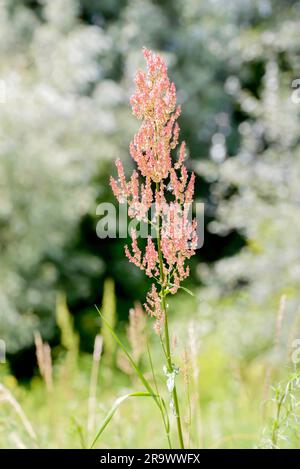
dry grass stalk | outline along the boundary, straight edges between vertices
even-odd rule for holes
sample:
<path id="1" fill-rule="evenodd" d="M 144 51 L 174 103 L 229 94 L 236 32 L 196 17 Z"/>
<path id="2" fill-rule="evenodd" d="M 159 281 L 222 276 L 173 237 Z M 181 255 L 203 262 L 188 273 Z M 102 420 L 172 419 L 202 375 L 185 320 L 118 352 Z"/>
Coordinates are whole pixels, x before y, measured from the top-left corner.
<path id="1" fill-rule="evenodd" d="M 5 402 L 11 405 L 21 420 L 23 424 L 23 425 L 31 439 L 36 443 L 37 439 L 37 437 L 29 420 L 26 415 L 21 406 L 11 393 L 4 385 L 0 383 L 0 402 Z"/>
<path id="2" fill-rule="evenodd" d="M 128 361 L 127 357 L 125 356 L 123 351 L 122 350 L 118 350 L 117 352 L 116 361 L 116 365 L 121 371 L 129 376 L 132 376 L 134 373 L 132 367 Z"/>
<path id="3" fill-rule="evenodd" d="M 291 355 L 292 355 L 294 348 L 294 341 L 299 338 L 299 334 L 300 320 L 300 307 L 296 312 L 294 320 L 290 329 L 290 332 L 288 338 L 287 349 L 287 353 L 288 359 L 292 359 Z"/>
<path id="4" fill-rule="evenodd" d="M 115 330 L 117 319 L 116 303 L 115 286 L 113 279 L 107 278 L 104 283 L 103 289 L 102 312 L 104 318 L 109 324 Z M 103 359 L 106 364 L 112 367 L 115 363 L 117 350 L 117 345 L 115 341 L 107 327 L 101 327 L 101 334 L 103 338 Z"/>
<path id="5" fill-rule="evenodd" d="M 34 337 L 36 349 L 36 353 L 37 361 L 40 373 L 45 382 L 47 390 L 51 392 L 53 388 L 53 371 L 51 353 L 51 349 L 48 343 L 44 343 L 41 336 L 39 332 L 35 332 Z"/>
<path id="6" fill-rule="evenodd" d="M 197 442 L 198 446 L 204 447 L 204 438 L 205 440 L 204 432 L 202 424 L 202 412 L 199 393 L 199 380 L 200 372 L 198 359 L 199 357 L 199 340 L 196 333 L 196 324 L 194 321 L 190 321 L 188 328 L 188 340 L 190 352 L 190 363 L 192 371 L 193 385 L 194 392 L 191 398 L 191 404 L 193 404 L 192 415 L 194 415 L 194 418 L 197 423 L 197 435 L 199 435 L 199 442 Z"/>
<path id="7" fill-rule="evenodd" d="M 88 405 L 87 431 L 89 435 L 94 432 L 95 426 L 96 407 L 98 374 L 99 374 L 99 366 L 102 352 L 103 344 L 103 340 L 102 336 L 98 335 L 95 338 L 93 356 L 93 361 L 90 382 Z"/>
<path id="8" fill-rule="evenodd" d="M 277 317 L 276 321 L 275 330 L 274 347 L 278 350 L 280 343 L 280 339 L 284 314 L 286 302 L 286 296 L 285 294 L 281 296 L 279 306 Z"/>
<path id="9" fill-rule="evenodd" d="M 140 303 L 136 302 L 134 308 L 130 309 L 129 314 L 128 338 L 132 351 L 132 355 L 135 361 L 138 363 L 145 349 L 147 337 L 146 336 L 146 315 Z"/>
<path id="10" fill-rule="evenodd" d="M 178 339 L 176 335 L 173 335 L 172 340 L 172 351 L 176 351 L 178 344 Z"/>
<path id="11" fill-rule="evenodd" d="M 27 447 L 20 437 L 17 432 L 12 432 L 10 435 L 10 439 L 17 450 L 18 449 L 27 449 Z"/>
<path id="12" fill-rule="evenodd" d="M 182 364 L 183 362 L 182 370 L 185 388 L 189 385 L 190 379 L 190 374 L 191 366 L 190 357 L 187 348 L 185 348 L 182 354 Z"/>
<path id="13" fill-rule="evenodd" d="M 195 384 L 199 384 L 198 383 L 200 372 L 198 362 L 198 342 L 195 331 L 195 324 L 192 320 L 189 324 L 188 329 L 188 340 L 190 351 L 190 355 L 191 365 L 193 372 L 193 377 Z"/>
<path id="14" fill-rule="evenodd" d="M 286 303 L 286 296 L 284 293 L 280 298 L 276 321 L 275 325 L 274 342 L 274 350 L 278 355 L 280 346 L 280 340 L 285 309 Z M 269 392 L 272 379 L 273 369 L 272 364 L 268 364 L 266 368 L 265 375 L 263 395 L 263 400 L 266 405 L 269 397 Z M 265 420 L 266 414 L 266 407 L 264 404 L 263 415 L 263 420 Z"/>
<path id="15" fill-rule="evenodd" d="M 187 429 L 187 448 L 190 448 L 190 440 L 192 417 L 191 399 L 190 392 L 190 378 L 191 366 L 190 357 L 188 352 L 186 348 L 185 348 L 182 355 L 182 364 L 183 362 L 182 370 L 185 390 L 187 398 L 187 403 L 188 409 L 185 421 Z"/>

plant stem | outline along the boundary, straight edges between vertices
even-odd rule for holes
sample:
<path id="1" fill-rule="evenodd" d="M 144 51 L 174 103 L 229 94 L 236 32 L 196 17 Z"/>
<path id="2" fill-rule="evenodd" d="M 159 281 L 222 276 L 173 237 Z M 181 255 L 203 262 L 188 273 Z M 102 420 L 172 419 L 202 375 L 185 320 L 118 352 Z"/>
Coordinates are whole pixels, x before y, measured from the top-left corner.
<path id="1" fill-rule="evenodd" d="M 152 359 L 148 342 L 147 343 L 147 348 L 150 365 L 153 379 L 156 391 L 157 394 L 161 404 L 161 408 L 160 409 L 165 429 L 168 442 L 169 448 L 172 449 L 172 446 L 170 436 L 170 432 L 168 416 L 166 409 L 164 406 L 165 405 L 160 395 L 155 376 Z M 164 411 L 165 413 L 166 411 L 166 419 L 165 416 Z M 167 422 L 166 420 L 167 417 Z"/>
<path id="2" fill-rule="evenodd" d="M 278 447 L 278 434 L 280 426 L 281 411 L 283 403 L 285 399 L 286 395 L 286 393 L 282 393 L 278 402 L 277 403 L 276 417 L 273 423 L 272 435 L 271 439 L 273 447 L 276 448 Z"/>
<path id="3" fill-rule="evenodd" d="M 157 244 L 159 260 L 160 272 L 161 296 L 161 302 L 164 315 L 164 326 L 165 338 L 166 346 L 164 351 L 166 356 L 167 366 L 168 372 L 171 373 L 173 372 L 173 366 L 172 362 L 170 342 L 168 322 L 168 317 L 166 305 L 165 300 L 164 273 L 163 268 L 163 260 L 161 248 L 160 225 L 160 217 L 158 217 L 156 228 L 157 240 Z M 175 380 L 173 389 L 172 394 L 176 415 L 177 428 L 180 447 L 182 449 L 184 449 L 184 444 L 182 430 L 181 422 L 179 405 Z M 157 182 L 156 187 L 157 192 L 159 192 L 159 187 Z"/>
<path id="4" fill-rule="evenodd" d="M 164 311 L 165 317 L 165 337 L 166 343 L 167 361 L 167 365 L 169 373 L 173 372 L 172 358 L 171 355 L 170 343 L 168 323 L 168 317 L 165 302 L 165 298 L 163 295 L 162 300 L 162 307 Z M 181 449 L 184 449 L 184 446 L 182 430 L 180 412 L 178 399 L 176 385 L 174 382 L 174 387 L 172 393 L 174 404 L 176 415 L 177 428 L 179 441 Z"/>

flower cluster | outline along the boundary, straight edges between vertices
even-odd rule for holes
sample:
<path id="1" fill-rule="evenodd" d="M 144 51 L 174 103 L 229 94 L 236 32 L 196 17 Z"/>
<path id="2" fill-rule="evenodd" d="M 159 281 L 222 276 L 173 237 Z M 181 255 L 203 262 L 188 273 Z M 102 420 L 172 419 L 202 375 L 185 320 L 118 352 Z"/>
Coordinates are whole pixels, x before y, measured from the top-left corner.
<path id="1" fill-rule="evenodd" d="M 158 330 L 164 318 L 161 306 L 161 295 L 168 293 L 176 293 L 181 283 L 189 274 L 189 268 L 184 264 L 195 252 L 197 242 L 196 221 L 191 219 L 191 206 L 194 194 L 194 173 L 189 177 L 187 169 L 184 163 L 186 156 L 185 141 L 181 144 L 177 158 L 173 163 L 171 152 L 178 145 L 179 127 L 177 120 L 180 114 L 180 107 L 176 105 L 176 89 L 174 83 L 169 80 L 165 61 L 158 55 L 154 55 L 151 51 L 144 49 L 144 54 L 147 64 L 147 72 L 138 71 L 135 78 L 136 90 L 131 99 L 133 114 L 143 122 L 130 145 L 130 154 L 138 166 L 127 183 L 121 161 L 117 160 L 118 181 L 111 177 L 110 184 L 115 195 L 120 203 L 128 202 L 128 214 L 131 218 L 149 222 L 156 232 L 156 244 L 149 235 L 144 253 L 139 249 L 136 230 L 132 230 L 132 241 L 131 252 L 126 245 L 125 250 L 127 258 L 141 269 L 150 277 L 154 278 L 161 288 L 159 294 L 154 283 L 147 297 L 146 310 L 149 314 L 156 317 L 156 329 Z M 148 217 L 151 208 L 151 218 Z"/>
<path id="2" fill-rule="evenodd" d="M 151 290 L 147 293 L 146 303 L 144 304 L 146 312 L 152 317 L 155 317 L 156 320 L 154 324 L 154 329 L 156 333 L 160 335 L 162 331 L 163 326 L 165 317 L 165 314 L 162 308 L 161 303 L 161 299 L 154 284 L 152 284 L 152 286 Z"/>

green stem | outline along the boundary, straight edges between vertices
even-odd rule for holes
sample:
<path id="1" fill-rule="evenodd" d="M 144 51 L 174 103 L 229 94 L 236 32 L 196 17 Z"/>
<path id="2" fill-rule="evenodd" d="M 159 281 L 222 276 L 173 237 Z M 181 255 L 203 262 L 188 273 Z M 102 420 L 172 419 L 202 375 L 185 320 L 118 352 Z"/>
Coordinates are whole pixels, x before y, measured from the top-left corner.
<path id="1" fill-rule="evenodd" d="M 277 405 L 276 418 L 274 422 L 273 423 L 272 435 L 271 439 L 273 447 L 277 448 L 278 436 L 278 432 L 280 425 L 280 416 L 283 399 L 282 395 Z"/>
<path id="2" fill-rule="evenodd" d="M 168 416 L 163 399 L 161 398 L 157 384 L 154 371 L 152 358 L 151 355 L 149 345 L 147 340 L 147 348 L 150 365 L 153 379 L 156 391 L 161 403 L 161 409 L 160 409 L 165 429 L 168 442 L 169 448 L 172 449 L 172 446 L 170 438 L 170 432 Z M 164 412 L 166 412 L 166 418 L 164 413 Z M 166 420 L 167 417 L 167 422 Z"/>
<path id="3" fill-rule="evenodd" d="M 164 351 L 166 356 L 167 366 L 169 373 L 173 372 L 172 360 L 170 342 L 168 322 L 168 317 L 165 299 L 164 275 L 163 266 L 163 260 L 161 248 L 160 227 L 160 217 L 158 217 L 156 228 L 157 238 L 157 244 L 159 260 L 160 273 L 161 295 L 161 302 L 164 315 L 164 326 L 165 338 L 166 346 Z M 180 447 L 182 449 L 184 449 L 184 444 L 182 430 L 181 422 L 179 405 L 176 386 L 174 381 L 174 386 L 172 394 L 176 415 L 177 428 Z M 159 186 L 157 182 L 156 187 L 157 193 L 159 190 Z"/>
<path id="4" fill-rule="evenodd" d="M 162 300 L 162 306 L 164 311 L 165 317 L 165 337 L 166 343 L 167 361 L 167 365 L 169 373 L 173 372 L 172 358 L 171 355 L 170 343 L 168 323 L 168 319 L 166 307 L 165 302 L 165 298 L 163 295 Z M 180 412 L 178 399 L 176 385 L 174 382 L 174 387 L 172 393 L 174 404 L 176 415 L 177 428 L 179 441 L 181 449 L 184 449 L 184 446 L 182 430 Z"/>
<path id="5" fill-rule="evenodd" d="M 135 362 L 126 348 L 107 320 L 105 318 L 97 306 L 96 304 L 95 307 L 99 314 L 102 320 L 110 332 L 127 357 L 129 361 L 136 373 L 139 378 L 151 396 L 153 397 L 154 401 L 159 408 L 162 414 L 165 410 L 165 406 L 163 405 L 163 401 L 155 394 L 150 384 L 143 374 L 139 367 Z M 169 443 L 169 436 L 168 441 Z"/>

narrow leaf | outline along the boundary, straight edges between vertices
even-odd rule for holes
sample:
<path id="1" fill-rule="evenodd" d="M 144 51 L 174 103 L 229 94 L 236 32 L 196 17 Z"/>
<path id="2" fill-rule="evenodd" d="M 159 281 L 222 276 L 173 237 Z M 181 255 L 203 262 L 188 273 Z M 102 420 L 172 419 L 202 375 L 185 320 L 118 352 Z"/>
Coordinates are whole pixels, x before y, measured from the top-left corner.
<path id="1" fill-rule="evenodd" d="M 93 440 L 90 449 L 92 449 L 101 435 L 113 417 L 115 413 L 121 404 L 126 400 L 131 397 L 153 397 L 152 393 L 142 392 L 135 392 L 119 397 L 114 403 L 112 407 L 105 418 L 101 426 Z"/>
<path id="2" fill-rule="evenodd" d="M 95 305 L 96 308 L 101 318 L 106 326 L 110 331 L 112 335 L 121 348 L 123 350 L 129 361 L 139 377 L 141 381 L 147 390 L 152 396 L 158 405 L 159 407 L 159 403 L 157 399 L 156 394 L 148 380 L 145 377 L 143 373 L 139 367 L 135 362 L 131 356 L 127 349 L 121 340 L 115 332 L 108 322 L 103 316 L 101 312 L 97 306 Z"/>

